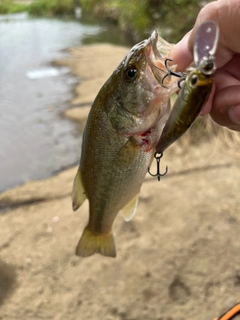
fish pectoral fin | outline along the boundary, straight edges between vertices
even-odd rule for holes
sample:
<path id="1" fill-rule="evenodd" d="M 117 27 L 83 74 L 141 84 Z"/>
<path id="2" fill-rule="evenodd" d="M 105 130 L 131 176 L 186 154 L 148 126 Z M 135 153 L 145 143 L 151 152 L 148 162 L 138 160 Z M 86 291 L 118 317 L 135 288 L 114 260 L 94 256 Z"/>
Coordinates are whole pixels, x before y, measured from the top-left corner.
<path id="1" fill-rule="evenodd" d="M 116 251 L 114 239 L 112 233 L 112 232 L 105 234 L 95 234 L 93 233 L 86 227 L 80 239 L 76 249 L 76 255 L 83 257 L 87 257 L 93 255 L 94 253 L 98 253 L 105 256 L 112 257 L 116 257 Z"/>
<path id="2" fill-rule="evenodd" d="M 136 211 L 138 203 L 138 194 L 120 211 L 122 211 L 124 218 L 125 221 L 130 221 L 134 215 Z"/>
<path id="3" fill-rule="evenodd" d="M 119 151 L 115 160 L 115 164 L 116 164 L 121 167 L 129 167 L 137 158 L 139 154 L 139 148 L 141 148 L 133 143 L 135 143 L 134 139 L 132 139 L 130 138 L 121 148 Z"/>
<path id="4" fill-rule="evenodd" d="M 83 186 L 82 181 L 80 170 L 80 168 L 79 168 L 75 177 L 74 182 L 72 194 L 72 203 L 73 211 L 76 211 L 83 203 L 87 197 L 86 196 L 85 191 Z"/>

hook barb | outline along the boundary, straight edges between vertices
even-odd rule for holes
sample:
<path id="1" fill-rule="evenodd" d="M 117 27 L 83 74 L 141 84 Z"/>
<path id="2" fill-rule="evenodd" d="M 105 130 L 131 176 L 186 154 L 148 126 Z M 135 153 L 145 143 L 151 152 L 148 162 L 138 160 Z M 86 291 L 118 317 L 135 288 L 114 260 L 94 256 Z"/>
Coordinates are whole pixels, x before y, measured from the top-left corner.
<path id="1" fill-rule="evenodd" d="M 166 169 L 164 173 L 161 173 L 160 170 L 160 159 L 162 158 L 163 154 L 164 153 L 161 153 L 155 152 L 154 157 L 156 159 L 157 163 L 157 170 L 156 174 L 152 174 L 150 171 L 150 167 L 148 168 L 148 172 L 151 176 L 155 177 L 156 175 L 158 179 L 159 182 L 161 178 L 161 176 L 165 176 L 166 175 L 168 171 L 168 167 L 166 165 Z"/>
<path id="2" fill-rule="evenodd" d="M 181 90 L 180 84 L 184 79 L 185 81 L 185 75 L 181 72 L 176 72 L 171 70 L 168 64 L 168 61 L 174 61 L 171 59 L 167 58 L 165 61 L 165 67 L 167 71 L 166 75 L 162 78 L 161 85 L 164 88 L 168 88 L 164 85 L 164 81 L 167 77 L 172 76 L 174 76 L 180 78 L 180 80 L 178 82 L 178 86 Z"/>

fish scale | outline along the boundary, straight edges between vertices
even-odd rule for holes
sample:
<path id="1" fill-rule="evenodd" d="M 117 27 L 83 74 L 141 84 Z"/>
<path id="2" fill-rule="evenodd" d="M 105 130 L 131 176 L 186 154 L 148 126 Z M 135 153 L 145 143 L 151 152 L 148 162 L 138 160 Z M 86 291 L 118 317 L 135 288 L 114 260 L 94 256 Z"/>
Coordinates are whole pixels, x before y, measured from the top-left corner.
<path id="1" fill-rule="evenodd" d="M 94 120 L 93 125 L 89 126 L 87 133 L 90 137 L 97 136 L 95 141 L 89 142 L 81 159 L 81 168 L 85 168 L 90 158 L 95 156 L 94 163 L 90 170 L 81 173 L 84 180 L 89 182 L 84 185 L 90 204 L 90 218 L 89 227 L 97 232 L 109 232 L 111 224 L 119 210 L 139 191 L 142 181 L 146 174 L 148 165 L 152 154 L 141 152 L 139 155 L 136 149 L 136 156 L 135 161 L 131 162 L 129 166 L 127 157 L 124 162 L 121 158 L 121 151 L 128 141 L 126 137 L 118 135 L 112 128 L 110 123 L 107 119 L 106 113 L 101 115 L 101 127 L 96 126 Z M 91 117 L 96 118 L 93 109 L 89 119 L 91 122 Z M 134 181 L 128 181 L 132 179 L 129 173 L 135 177 Z M 126 185 L 130 185 L 131 188 L 126 189 Z M 101 223 L 93 223 L 99 221 L 99 216 Z M 124 180 L 124 184 L 118 182 Z M 107 144 L 104 137 L 107 137 Z M 94 218 L 98 215 L 98 220 Z M 112 212 L 114 207 L 115 214 Z M 101 130 L 101 137 L 99 134 Z M 114 151 L 112 147 L 114 145 Z M 104 212 L 104 214 L 99 213 Z"/>

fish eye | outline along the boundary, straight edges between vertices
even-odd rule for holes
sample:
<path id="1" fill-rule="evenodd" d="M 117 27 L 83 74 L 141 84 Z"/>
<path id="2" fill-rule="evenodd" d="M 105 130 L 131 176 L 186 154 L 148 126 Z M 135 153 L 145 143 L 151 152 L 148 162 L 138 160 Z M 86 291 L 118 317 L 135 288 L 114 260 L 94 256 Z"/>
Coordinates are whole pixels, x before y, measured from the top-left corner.
<path id="1" fill-rule="evenodd" d="M 137 68 L 134 66 L 129 66 L 129 67 L 125 69 L 124 74 L 127 81 L 134 81 L 136 79 L 137 73 Z"/>
<path id="2" fill-rule="evenodd" d="M 194 89 L 197 85 L 198 81 L 198 76 L 195 74 L 193 74 L 191 78 L 191 85 Z"/>

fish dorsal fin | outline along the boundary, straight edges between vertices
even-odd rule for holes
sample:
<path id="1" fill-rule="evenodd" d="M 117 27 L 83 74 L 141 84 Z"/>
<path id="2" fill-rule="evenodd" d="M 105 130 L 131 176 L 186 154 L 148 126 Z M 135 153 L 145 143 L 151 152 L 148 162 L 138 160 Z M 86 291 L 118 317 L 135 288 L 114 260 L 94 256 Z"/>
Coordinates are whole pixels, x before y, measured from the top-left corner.
<path id="1" fill-rule="evenodd" d="M 86 196 L 85 191 L 83 186 L 82 181 L 80 170 L 79 168 L 76 175 L 74 182 L 72 194 L 72 206 L 74 211 L 76 211 L 83 203 L 87 197 Z"/>
<path id="2" fill-rule="evenodd" d="M 136 211 L 138 203 L 138 194 L 120 211 L 122 211 L 124 218 L 125 221 L 130 221 L 134 215 Z"/>

